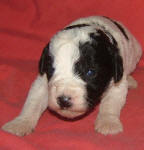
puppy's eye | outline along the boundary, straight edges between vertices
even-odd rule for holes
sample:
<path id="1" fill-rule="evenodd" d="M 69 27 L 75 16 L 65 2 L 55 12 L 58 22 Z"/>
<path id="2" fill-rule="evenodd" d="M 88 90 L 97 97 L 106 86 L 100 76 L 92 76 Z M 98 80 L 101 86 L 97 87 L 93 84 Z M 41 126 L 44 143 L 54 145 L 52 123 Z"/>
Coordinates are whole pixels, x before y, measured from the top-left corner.
<path id="1" fill-rule="evenodd" d="M 95 75 L 95 71 L 93 70 L 87 70 L 89 71 L 85 74 L 89 77 L 91 77 Z"/>

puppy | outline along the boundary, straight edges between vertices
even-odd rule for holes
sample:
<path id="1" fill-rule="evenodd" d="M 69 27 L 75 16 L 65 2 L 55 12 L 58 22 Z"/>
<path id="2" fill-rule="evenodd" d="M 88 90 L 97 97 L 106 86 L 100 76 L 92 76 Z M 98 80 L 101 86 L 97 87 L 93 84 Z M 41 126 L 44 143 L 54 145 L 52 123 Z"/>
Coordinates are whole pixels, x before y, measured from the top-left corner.
<path id="1" fill-rule="evenodd" d="M 133 36 L 122 24 L 107 17 L 99 16 L 94 16 L 86 18 L 82 18 L 73 22 L 55 35 L 44 49 L 39 62 L 39 73 L 36 79 L 33 83 L 27 97 L 26 101 L 22 110 L 18 117 L 7 123 L 2 128 L 3 130 L 19 136 L 27 135 L 33 131 L 42 113 L 48 108 L 54 111 L 63 117 L 72 119 L 84 115 L 96 105 L 100 100 L 100 106 L 98 115 L 95 124 L 95 129 L 96 131 L 105 135 L 110 134 L 115 134 L 121 132 L 123 129 L 120 119 L 120 112 L 125 103 L 128 90 L 128 88 L 136 88 L 137 83 L 130 74 L 133 72 L 141 56 L 142 52 L 141 47 L 137 41 Z"/>

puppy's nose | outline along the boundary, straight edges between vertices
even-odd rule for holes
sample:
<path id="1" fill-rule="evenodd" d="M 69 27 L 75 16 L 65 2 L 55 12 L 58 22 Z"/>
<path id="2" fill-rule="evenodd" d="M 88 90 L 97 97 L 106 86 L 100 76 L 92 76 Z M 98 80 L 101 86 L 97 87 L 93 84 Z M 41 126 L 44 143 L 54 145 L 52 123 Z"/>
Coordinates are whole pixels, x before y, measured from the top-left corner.
<path id="1" fill-rule="evenodd" d="M 71 99 L 71 97 L 69 97 L 62 95 L 63 96 L 59 96 L 57 99 L 57 102 L 62 109 L 64 109 L 68 108 L 72 106 Z"/>

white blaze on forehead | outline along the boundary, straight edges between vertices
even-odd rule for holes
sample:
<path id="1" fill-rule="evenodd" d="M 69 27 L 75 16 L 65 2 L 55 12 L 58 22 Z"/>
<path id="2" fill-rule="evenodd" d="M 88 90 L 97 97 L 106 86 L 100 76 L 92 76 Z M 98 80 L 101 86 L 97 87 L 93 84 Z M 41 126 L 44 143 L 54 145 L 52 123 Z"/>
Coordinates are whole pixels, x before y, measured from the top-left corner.
<path id="1" fill-rule="evenodd" d="M 71 29 L 69 30 L 65 30 L 60 32 L 53 37 L 50 43 L 50 52 L 54 57 L 54 62 L 53 66 L 56 70 L 55 71 L 56 74 L 63 74 L 63 76 L 72 75 L 72 69 L 74 64 L 78 59 L 80 57 L 79 48 L 79 43 L 82 42 L 80 41 L 85 42 L 90 40 L 89 36 L 87 32 L 83 30 L 80 31 L 80 28 L 79 30 L 75 30 Z"/>
<path id="2" fill-rule="evenodd" d="M 72 45 L 72 43 L 67 43 L 69 44 L 66 44 L 60 47 L 54 57 L 54 66 L 56 69 L 55 71 L 59 73 L 63 73 L 63 75 L 67 75 L 68 74 L 70 75 L 72 73 L 72 69 L 73 65 L 79 57 L 79 51 L 76 46 Z"/>

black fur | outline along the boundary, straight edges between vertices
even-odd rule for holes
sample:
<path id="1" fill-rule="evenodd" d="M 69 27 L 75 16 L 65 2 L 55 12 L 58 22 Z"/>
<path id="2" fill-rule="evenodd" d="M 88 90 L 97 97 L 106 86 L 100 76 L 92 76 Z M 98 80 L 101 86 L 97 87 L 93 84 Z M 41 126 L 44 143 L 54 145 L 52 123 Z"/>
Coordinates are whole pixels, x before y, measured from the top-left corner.
<path id="1" fill-rule="evenodd" d="M 49 53 L 49 43 L 44 49 L 41 56 L 39 63 L 39 72 L 42 76 L 45 72 L 47 75 L 47 76 L 48 79 L 49 81 L 52 76 L 54 72 L 54 69 L 52 65 L 53 63 L 53 58 Z"/>
<path id="2" fill-rule="evenodd" d="M 117 22 L 113 20 L 108 17 L 107 17 L 103 16 L 108 19 L 116 25 L 120 30 L 123 34 L 128 41 L 129 39 L 123 27 Z"/>
<path id="3" fill-rule="evenodd" d="M 81 42 L 79 46 L 80 56 L 79 60 L 76 62 L 75 67 L 75 73 L 79 75 L 87 84 L 87 91 L 88 93 L 87 100 L 90 106 L 95 106 L 99 101 L 102 95 L 102 94 L 106 89 L 110 82 L 113 77 L 116 84 L 122 77 L 123 73 L 123 68 L 122 59 L 119 54 L 119 50 L 117 46 L 117 42 L 111 43 L 108 37 L 103 31 L 99 30 L 96 32 L 99 34 L 91 33 L 90 34 L 91 42 L 82 43 Z"/>
<path id="4" fill-rule="evenodd" d="M 71 29 L 84 27 L 89 26 L 88 24 L 76 24 L 78 25 L 74 25 L 66 27 L 64 30 L 68 30 Z"/>

